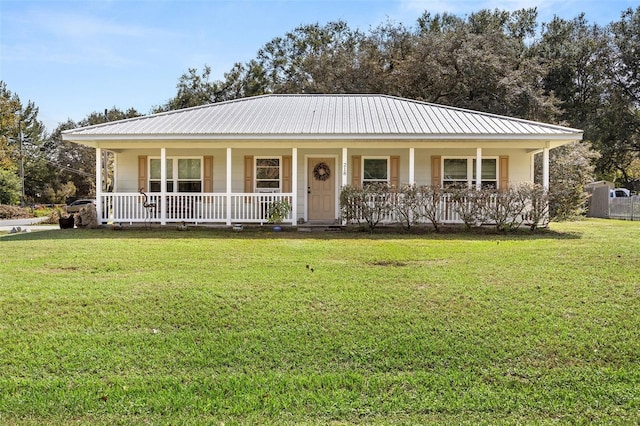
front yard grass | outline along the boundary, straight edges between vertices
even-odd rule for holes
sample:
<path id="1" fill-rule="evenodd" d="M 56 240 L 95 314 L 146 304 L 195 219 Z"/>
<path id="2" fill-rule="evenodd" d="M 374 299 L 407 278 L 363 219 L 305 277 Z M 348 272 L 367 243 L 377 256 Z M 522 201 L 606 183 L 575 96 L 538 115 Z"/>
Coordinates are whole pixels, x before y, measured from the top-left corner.
<path id="1" fill-rule="evenodd" d="M 459 233 L 417 235 L 387 234 L 267 232 L 219 230 L 57 230 L 0 236 L 0 424 L 232 424 L 239 423 L 262 424 L 407 424 L 636 423 L 640 421 L 640 224 L 631 222 L 588 220 L 580 222 L 553 224 L 550 231 L 534 234 L 483 235 Z"/>

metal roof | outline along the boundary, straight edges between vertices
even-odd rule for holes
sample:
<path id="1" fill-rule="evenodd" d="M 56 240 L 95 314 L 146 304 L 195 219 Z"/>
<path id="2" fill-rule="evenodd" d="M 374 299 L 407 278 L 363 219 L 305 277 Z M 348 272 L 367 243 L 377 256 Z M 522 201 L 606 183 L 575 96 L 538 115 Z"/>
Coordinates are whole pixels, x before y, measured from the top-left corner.
<path id="1" fill-rule="evenodd" d="M 63 131 L 64 139 L 69 140 L 91 138 L 91 139 L 128 137 L 133 139 L 160 137 L 199 138 L 204 137 L 219 138 L 238 137 L 257 138 L 262 136 L 287 138 L 340 136 L 347 138 L 380 137 L 412 137 L 421 138 L 444 137 L 506 137 L 527 138 L 544 136 L 552 138 L 578 140 L 583 136 L 581 130 L 417 101 L 384 95 L 265 95 L 206 105 Z"/>

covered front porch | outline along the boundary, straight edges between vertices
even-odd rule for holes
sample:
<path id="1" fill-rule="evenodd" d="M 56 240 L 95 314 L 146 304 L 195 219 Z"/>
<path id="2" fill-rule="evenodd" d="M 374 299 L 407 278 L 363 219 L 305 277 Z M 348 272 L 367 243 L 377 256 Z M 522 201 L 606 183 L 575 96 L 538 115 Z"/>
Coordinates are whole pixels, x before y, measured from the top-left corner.
<path id="1" fill-rule="evenodd" d="M 283 224 L 294 226 L 303 223 L 344 224 L 339 203 L 341 189 L 348 185 L 361 185 L 364 181 L 366 159 L 370 158 L 389 163 L 386 178 L 393 187 L 406 183 L 440 186 L 447 177 L 444 157 L 435 154 L 442 152 L 430 146 L 407 146 L 394 150 L 392 156 L 380 156 L 380 151 L 346 147 L 335 143 L 322 149 L 311 148 L 308 144 L 280 149 L 278 154 L 282 164 L 278 174 L 280 181 L 275 189 L 257 188 L 255 161 L 247 166 L 247 150 L 231 147 L 223 149 L 201 151 L 201 181 L 196 192 L 178 192 L 179 186 L 170 179 L 171 158 L 179 158 L 171 145 L 145 151 L 145 155 L 139 155 L 141 151 L 119 152 L 131 164 L 138 163 L 139 173 L 137 181 L 129 179 L 129 185 L 115 183 L 115 191 L 107 191 L 107 162 L 104 154 L 112 151 L 96 147 L 96 182 L 101 182 L 96 191 L 96 205 L 99 223 L 137 223 L 165 225 L 175 223 L 210 224 L 231 226 L 237 224 L 263 224 L 271 222 L 269 211 L 273 203 L 286 202 L 290 208 L 280 220 Z M 467 145 L 453 152 L 452 159 L 468 158 L 474 176 L 487 176 L 483 171 L 484 160 L 491 159 L 496 167 L 491 170 L 497 184 L 501 175 L 508 175 L 508 170 L 499 173 L 500 163 L 505 163 L 504 168 L 508 168 L 508 157 L 498 157 L 496 153 L 505 151 L 491 150 Z M 464 223 L 456 210 L 451 195 L 444 193 L 439 207 L 442 223 L 453 224 Z M 543 185 L 548 189 L 549 175 L 549 147 L 544 147 L 527 154 L 530 170 L 527 174 L 533 180 L 533 155 L 539 152 L 543 159 Z M 329 198 L 329 212 L 319 222 L 310 214 L 321 198 Z M 328 167 L 329 176 L 326 181 L 314 178 L 313 169 L 318 160 Z M 401 219 L 391 210 L 380 221 L 385 224 L 398 223 Z M 254 174 L 249 183 L 244 182 L 245 191 L 238 191 L 244 185 L 239 176 L 249 168 Z M 468 182 L 479 189 L 485 181 L 477 179 Z M 156 157 L 156 176 L 152 175 L 150 163 Z M 122 166 L 120 175 L 131 176 L 131 171 Z M 214 185 L 213 157 L 217 159 Z M 119 163 L 114 160 L 116 170 Z"/>
<path id="2" fill-rule="evenodd" d="M 157 194 L 103 193 L 98 200 L 102 207 L 98 216 L 101 223 L 134 223 L 154 224 L 181 223 L 230 225 L 237 224 L 262 224 L 270 223 L 269 207 L 274 203 L 285 201 L 290 205 L 296 204 L 292 193 L 272 194 L 246 193 L 218 194 L 214 193 L 188 194 L 174 194 L 162 196 Z M 454 195 L 444 193 L 438 207 L 438 215 L 442 224 L 462 224 L 463 220 L 455 207 Z M 401 221 L 396 212 L 390 210 L 381 219 L 380 224 L 396 224 Z M 282 220 L 283 224 L 295 226 L 306 221 L 302 218 L 296 219 L 291 209 Z M 341 217 L 332 223 L 324 224 L 347 224 Z M 491 206 L 496 201 L 490 200 Z"/>

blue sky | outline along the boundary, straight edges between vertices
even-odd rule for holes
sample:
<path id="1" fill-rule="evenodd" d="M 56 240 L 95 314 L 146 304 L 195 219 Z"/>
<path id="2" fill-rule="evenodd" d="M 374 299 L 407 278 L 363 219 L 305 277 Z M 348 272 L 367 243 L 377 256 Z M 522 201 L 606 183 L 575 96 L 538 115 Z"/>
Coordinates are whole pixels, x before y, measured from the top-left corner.
<path id="1" fill-rule="evenodd" d="M 325 23 L 341 19 L 352 27 L 365 31 L 389 20 L 411 27 L 425 10 L 434 13 L 447 12 L 462 16 L 481 9 L 517 10 L 523 8 L 538 7 L 539 22 L 548 22 L 554 15 L 570 19 L 584 12 L 588 21 L 604 25 L 619 18 L 624 9 L 638 6 L 638 0 L 473 0 L 454 1 L 438 0 L 236 0 L 113 0 L 91 1 L 0 0 L 0 79 L 25 102 L 31 99 L 40 109 L 39 116 L 50 132 L 69 118 L 78 121 L 92 112 L 115 106 L 123 110 L 132 107 L 143 113 L 175 96 L 177 79 L 190 67 L 201 69 L 206 64 L 212 67 L 214 80 L 221 79 L 234 63 L 250 61 L 265 43 L 302 24 Z"/>

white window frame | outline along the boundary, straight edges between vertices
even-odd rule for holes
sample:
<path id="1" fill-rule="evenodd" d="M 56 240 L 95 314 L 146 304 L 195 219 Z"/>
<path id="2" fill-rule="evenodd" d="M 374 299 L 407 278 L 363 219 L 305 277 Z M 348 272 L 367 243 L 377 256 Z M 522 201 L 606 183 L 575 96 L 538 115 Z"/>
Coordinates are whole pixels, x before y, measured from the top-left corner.
<path id="1" fill-rule="evenodd" d="M 362 186 L 368 183 L 385 183 L 390 184 L 390 156 L 362 156 L 361 161 Z M 365 160 L 371 160 L 371 159 L 375 160 L 376 159 L 382 159 L 386 160 L 387 167 L 386 174 L 386 180 L 377 180 L 365 179 Z"/>
<path id="2" fill-rule="evenodd" d="M 204 156 L 170 156 L 165 159 L 172 162 L 172 171 L 173 175 L 171 179 L 167 178 L 167 183 L 172 182 L 173 191 L 165 191 L 168 193 L 179 193 L 178 189 L 178 185 L 181 180 L 178 177 L 178 160 L 182 159 L 193 160 L 200 160 L 200 175 L 201 193 L 204 187 Z M 147 188 L 150 190 L 152 182 L 159 182 L 162 186 L 161 179 L 151 179 L 151 160 L 161 160 L 161 157 L 155 156 L 152 157 L 148 157 L 148 166 L 147 164 L 148 171 Z M 196 179 L 189 179 L 190 181 Z"/>
<path id="3" fill-rule="evenodd" d="M 283 160 L 283 156 L 270 156 L 267 155 L 263 156 L 254 156 L 253 171 L 253 184 L 254 192 L 259 193 L 278 193 L 282 192 L 282 188 L 283 184 L 282 182 Z M 258 159 L 278 159 L 278 188 L 258 188 L 258 181 L 263 179 L 258 179 L 257 175 Z"/>
<path id="4" fill-rule="evenodd" d="M 467 162 L 467 174 L 466 183 L 469 188 L 475 185 L 475 181 L 474 176 L 475 173 L 474 160 L 478 160 L 476 156 L 442 156 L 441 163 L 442 176 L 440 184 L 444 189 L 445 185 L 444 181 L 450 180 L 445 177 L 445 160 L 454 159 L 465 159 Z M 498 189 L 499 185 L 499 178 L 500 174 L 499 167 L 500 164 L 498 156 L 482 156 L 480 160 L 495 160 L 496 164 L 496 174 L 495 179 L 487 179 L 484 181 L 495 181 L 495 188 Z"/>

